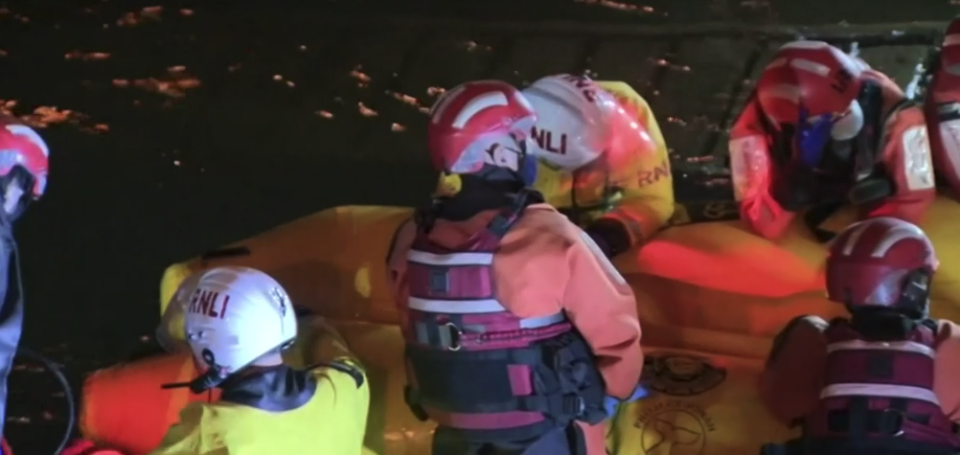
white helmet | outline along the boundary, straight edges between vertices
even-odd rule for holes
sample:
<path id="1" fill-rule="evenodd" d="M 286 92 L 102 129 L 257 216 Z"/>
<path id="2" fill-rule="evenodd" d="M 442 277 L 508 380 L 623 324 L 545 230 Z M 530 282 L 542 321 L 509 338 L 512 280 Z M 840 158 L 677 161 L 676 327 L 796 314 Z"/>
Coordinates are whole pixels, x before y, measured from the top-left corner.
<path id="1" fill-rule="evenodd" d="M 263 272 L 247 267 L 230 266 L 210 269 L 200 276 L 184 309 L 185 315 L 184 322 L 186 339 L 198 364 L 207 371 L 191 383 L 191 389 L 195 392 L 202 392 L 218 385 L 232 374 L 250 365 L 257 365 L 258 360 L 292 345 L 297 335 L 297 321 L 287 293 L 277 281 Z"/>
<path id="2" fill-rule="evenodd" d="M 652 141 L 646 130 L 638 121 L 637 114 L 626 110 L 613 95 L 599 87 L 590 79 L 584 76 L 564 74 L 541 78 L 522 92 L 533 106 L 537 116 L 537 121 L 531 132 L 531 153 L 551 167 L 572 171 L 592 162 L 608 151 L 614 149 L 618 152 L 633 153 L 638 149 L 651 147 Z"/>
<path id="3" fill-rule="evenodd" d="M 189 345 L 185 342 L 184 327 L 185 310 L 201 277 L 206 271 L 200 271 L 188 275 L 180 284 L 167 304 L 155 333 L 158 343 L 168 352 L 181 352 L 190 350 Z"/>

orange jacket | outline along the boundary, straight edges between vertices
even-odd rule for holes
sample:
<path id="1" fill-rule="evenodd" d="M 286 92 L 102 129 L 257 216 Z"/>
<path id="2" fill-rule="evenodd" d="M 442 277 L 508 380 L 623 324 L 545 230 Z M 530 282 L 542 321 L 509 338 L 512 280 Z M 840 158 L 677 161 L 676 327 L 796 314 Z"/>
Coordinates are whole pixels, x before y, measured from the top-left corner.
<path id="1" fill-rule="evenodd" d="M 791 325 L 780 335 L 765 369 L 760 378 L 760 395 L 773 415 L 788 426 L 813 411 L 819 400 L 827 355 L 827 342 L 823 334 L 828 325 L 826 321 L 816 316 L 807 316 Z M 948 321 L 940 320 L 937 334 L 934 389 L 943 411 L 952 421 L 960 423 L 960 388 L 956 384 L 960 378 L 960 326 Z"/>
<path id="2" fill-rule="evenodd" d="M 956 70 L 960 62 L 960 49 L 954 45 L 943 48 L 939 56 L 938 68 L 933 74 L 925 101 L 925 111 L 930 137 L 931 150 L 937 175 L 952 191 L 952 196 L 956 199 L 960 198 L 960 75 Z M 949 28 L 954 29 L 959 19 L 954 19 Z M 954 38 L 958 35 L 948 35 L 949 38 Z"/>
<path id="3" fill-rule="evenodd" d="M 546 316 L 563 311 L 592 348 L 599 369 L 605 380 L 608 395 L 623 399 L 629 397 L 638 383 L 643 364 L 643 355 L 640 345 L 641 333 L 634 295 L 631 288 L 599 249 L 582 230 L 548 204 L 535 204 L 528 207 L 520 219 L 504 238 L 493 263 L 494 279 L 498 301 L 511 312 L 523 318 Z M 415 235 L 415 223 L 409 222 L 401 227 L 388 258 L 388 271 L 402 319 L 406 308 L 406 257 Z M 453 248 L 464 243 L 493 219 L 496 211 L 485 211 L 463 222 L 437 220 L 429 238 L 436 244 Z M 605 454 L 603 424 L 586 428 L 589 455 Z"/>
<path id="4" fill-rule="evenodd" d="M 883 128 L 879 159 L 895 183 L 895 194 L 873 207 L 865 207 L 863 217 L 894 216 L 916 224 L 936 197 L 932 159 L 923 110 L 916 105 L 902 109 L 890 116 Z M 740 203 L 741 217 L 757 234 L 772 240 L 782 236 L 796 215 L 780 206 L 771 196 L 771 187 L 778 172 L 771 156 L 772 138 L 768 137 L 762 125 L 763 113 L 758 101 L 754 98 L 749 102 L 731 130 L 729 149 L 731 156 L 731 170 L 735 196 Z M 888 112 L 905 97 L 903 91 L 888 77 L 874 70 L 868 70 L 863 76 L 880 84 L 883 95 L 883 112 Z"/>

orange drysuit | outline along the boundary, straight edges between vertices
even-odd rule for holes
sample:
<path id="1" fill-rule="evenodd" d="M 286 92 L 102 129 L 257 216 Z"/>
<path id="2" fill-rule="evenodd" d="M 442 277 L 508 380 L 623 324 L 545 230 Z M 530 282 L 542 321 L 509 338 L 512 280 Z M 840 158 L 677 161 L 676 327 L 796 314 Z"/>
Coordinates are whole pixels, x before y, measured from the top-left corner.
<path id="1" fill-rule="evenodd" d="M 608 395 L 621 399 L 627 399 L 637 386 L 643 364 L 643 354 L 640 347 L 641 332 L 633 292 L 626 282 L 585 233 L 549 204 L 533 204 L 526 208 L 522 216 L 503 238 L 492 265 L 497 300 L 510 312 L 522 318 L 544 317 L 562 312 L 585 339 L 596 357 L 596 363 L 605 382 Z M 415 238 L 416 227 L 412 221 L 401 226 L 388 259 L 389 276 L 403 320 L 408 298 L 407 285 L 407 257 Z M 486 210 L 465 221 L 456 222 L 439 219 L 428 236 L 433 243 L 453 249 L 465 242 L 486 227 L 498 212 Z M 605 427 L 601 425 L 583 425 L 589 455 L 603 455 L 605 451 Z"/>
<path id="2" fill-rule="evenodd" d="M 869 112 L 865 109 L 865 124 L 860 134 L 872 133 L 877 140 L 876 150 L 868 153 L 876 153 L 876 162 L 893 185 L 893 194 L 878 202 L 867 204 L 863 207 L 863 217 L 894 216 L 917 224 L 935 198 L 935 185 L 931 154 L 923 110 L 906 102 L 904 92 L 888 76 L 871 69 L 862 74 L 868 82 L 879 85 L 881 97 L 879 121 L 871 125 Z M 784 234 L 797 213 L 786 209 L 774 197 L 774 188 L 785 171 L 784 165 L 777 161 L 793 159 L 777 155 L 785 151 L 776 150 L 776 134 L 770 131 L 759 101 L 754 97 L 746 106 L 731 130 L 729 149 L 731 157 L 731 171 L 736 199 L 740 202 L 741 217 L 753 231 L 768 239 L 779 238 Z M 821 191 L 828 185 L 832 186 L 829 197 L 842 196 L 858 181 L 851 171 L 848 181 L 834 187 L 835 182 L 817 182 L 812 191 Z M 832 168 L 828 172 L 838 172 Z"/>
<path id="3" fill-rule="evenodd" d="M 948 27 L 938 58 L 932 64 L 932 74 L 925 100 L 925 111 L 929 129 L 931 149 L 937 176 L 952 190 L 953 198 L 960 198 L 960 19 L 954 19 Z"/>
<path id="4" fill-rule="evenodd" d="M 789 325 L 778 337 L 766 367 L 760 378 L 760 390 L 761 396 L 773 416 L 785 424 L 790 425 L 807 416 L 813 411 L 820 399 L 825 374 L 827 354 L 827 341 L 823 334 L 829 324 L 817 316 L 806 316 Z M 938 324 L 935 363 L 934 392 L 945 415 L 953 421 L 960 423 L 960 387 L 956 386 L 960 378 L 960 326 L 948 321 L 940 320 Z"/>

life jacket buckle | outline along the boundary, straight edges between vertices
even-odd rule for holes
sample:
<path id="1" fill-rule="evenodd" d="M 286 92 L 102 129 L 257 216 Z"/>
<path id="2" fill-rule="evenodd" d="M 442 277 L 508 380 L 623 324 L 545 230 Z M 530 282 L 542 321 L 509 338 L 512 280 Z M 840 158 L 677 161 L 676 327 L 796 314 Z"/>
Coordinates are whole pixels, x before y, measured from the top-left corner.
<path id="1" fill-rule="evenodd" d="M 463 336 L 463 332 L 457 325 L 452 322 L 448 321 L 439 327 L 450 331 L 450 340 L 449 345 L 444 348 L 450 351 L 459 351 L 462 347 L 461 341 Z"/>
<path id="2" fill-rule="evenodd" d="M 889 437 L 899 437 L 904 434 L 903 425 L 907 419 L 904 411 L 898 409 L 888 408 L 880 412 L 880 416 L 878 428 L 880 432 Z"/>
<path id="3" fill-rule="evenodd" d="M 583 416 L 586 410 L 586 405 L 582 396 L 578 394 L 568 394 L 563 397 L 563 405 L 564 411 L 569 412 L 575 417 Z"/>

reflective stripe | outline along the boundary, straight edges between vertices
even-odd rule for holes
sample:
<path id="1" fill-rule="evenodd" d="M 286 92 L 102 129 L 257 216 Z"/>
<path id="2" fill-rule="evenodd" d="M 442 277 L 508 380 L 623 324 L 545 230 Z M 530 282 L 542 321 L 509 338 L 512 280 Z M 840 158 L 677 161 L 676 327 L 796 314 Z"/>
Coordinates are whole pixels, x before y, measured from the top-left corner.
<path id="1" fill-rule="evenodd" d="M 946 36 L 943 42 L 943 47 L 946 47 L 955 45 L 960 44 L 960 35 L 956 34 L 952 34 Z"/>
<path id="2" fill-rule="evenodd" d="M 506 310 L 497 300 L 493 299 L 471 300 L 439 300 L 410 297 L 408 305 L 410 309 L 425 312 L 447 314 L 466 314 L 489 313 L 505 312 Z"/>
<path id="3" fill-rule="evenodd" d="M 412 262 L 430 265 L 446 265 L 450 266 L 467 265 L 491 265 L 493 261 L 493 253 L 458 253 L 441 255 L 414 250 L 408 252 L 408 260 Z"/>
<path id="4" fill-rule="evenodd" d="M 551 326 L 565 321 L 566 317 L 564 313 L 560 312 L 550 316 L 527 318 L 523 318 L 519 320 L 519 325 L 521 329 L 533 329 Z M 467 324 L 462 326 L 463 332 L 478 334 L 487 333 L 486 327 L 481 324 Z"/>
<path id="5" fill-rule="evenodd" d="M 917 387 L 908 386 L 856 383 L 847 383 L 845 384 L 836 384 L 825 387 L 821 392 L 820 397 L 821 399 L 833 397 L 852 396 L 887 397 L 903 398 L 920 400 L 936 404 L 940 404 L 933 391 Z"/>
<path id="6" fill-rule="evenodd" d="M 493 299 L 475 300 L 436 300 L 411 297 L 409 301 L 409 308 L 414 310 L 432 313 L 447 314 L 472 314 L 506 312 L 508 311 L 497 301 Z M 560 312 L 548 316 L 525 318 L 520 319 L 520 328 L 539 328 L 549 326 L 566 321 L 566 313 Z M 465 325 L 463 329 L 472 333 L 484 333 L 485 329 L 480 325 Z"/>
<path id="7" fill-rule="evenodd" d="M 844 350 L 886 350 L 917 353 L 933 358 L 936 352 L 930 347 L 923 344 L 911 341 L 891 342 L 868 342 L 861 340 L 853 340 L 849 341 L 839 342 L 829 344 L 827 348 L 828 353 Z"/>
<path id="8" fill-rule="evenodd" d="M 553 315 L 541 317 L 525 318 L 521 319 L 520 324 L 520 328 L 536 328 L 545 327 L 565 321 L 566 317 L 564 313 L 560 312 Z"/>

